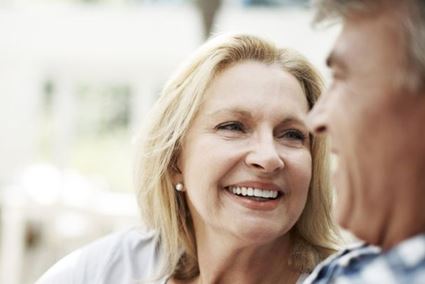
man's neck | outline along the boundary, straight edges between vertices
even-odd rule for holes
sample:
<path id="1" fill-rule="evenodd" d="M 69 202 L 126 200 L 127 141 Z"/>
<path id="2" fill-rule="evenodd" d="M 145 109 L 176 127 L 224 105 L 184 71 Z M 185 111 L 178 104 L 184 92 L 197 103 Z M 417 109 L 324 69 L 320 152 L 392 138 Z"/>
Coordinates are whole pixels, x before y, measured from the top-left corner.
<path id="1" fill-rule="evenodd" d="M 401 188 L 400 191 L 406 191 L 410 190 L 414 192 L 404 194 L 399 199 L 398 205 L 394 210 L 394 214 L 387 217 L 392 219 L 383 237 L 381 247 L 385 250 L 389 250 L 404 241 L 415 236 L 416 235 L 425 233 L 425 215 L 423 210 L 423 206 L 425 199 L 425 188 L 419 188 L 414 189 Z"/>

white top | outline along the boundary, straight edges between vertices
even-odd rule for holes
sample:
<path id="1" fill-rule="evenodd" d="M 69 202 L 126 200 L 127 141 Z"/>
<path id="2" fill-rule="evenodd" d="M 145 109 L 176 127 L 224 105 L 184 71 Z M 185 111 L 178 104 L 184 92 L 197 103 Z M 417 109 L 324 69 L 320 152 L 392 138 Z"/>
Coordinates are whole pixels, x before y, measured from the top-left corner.
<path id="1" fill-rule="evenodd" d="M 137 228 L 133 228 L 120 232 L 111 234 L 73 252 L 59 261 L 44 274 L 35 284 L 84 284 L 88 283 L 93 284 L 121 284 L 141 283 L 147 280 L 152 280 L 160 263 L 158 240 L 153 232 L 145 232 Z M 149 283 L 156 284 L 165 284 L 168 277 Z"/>
<path id="2" fill-rule="evenodd" d="M 62 259 L 47 271 L 35 284 L 84 284 L 88 283 L 93 284 L 128 284 L 137 283 L 166 284 L 168 276 L 155 281 L 149 282 L 155 276 L 161 261 L 159 252 L 160 250 L 158 239 L 156 234 L 152 232 L 145 232 L 137 228 L 134 228 L 109 235 L 75 251 Z M 297 284 L 300 284 L 308 276 L 304 274 L 298 279 Z"/>

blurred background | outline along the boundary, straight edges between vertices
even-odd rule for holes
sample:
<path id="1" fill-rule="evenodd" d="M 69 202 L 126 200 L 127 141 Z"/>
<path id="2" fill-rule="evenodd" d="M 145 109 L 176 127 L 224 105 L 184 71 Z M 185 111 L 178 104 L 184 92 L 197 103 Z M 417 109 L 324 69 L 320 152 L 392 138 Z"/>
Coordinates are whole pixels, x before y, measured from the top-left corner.
<path id="1" fill-rule="evenodd" d="M 132 140 L 146 113 L 158 95 L 164 83 L 181 61 L 212 34 L 227 32 L 248 32 L 274 41 L 282 46 L 295 48 L 308 57 L 328 78 L 323 62 L 338 31 L 338 26 L 320 30 L 311 27 L 312 13 L 307 1 L 282 0 L 0 0 L 0 158 L 0 283 L 9 284 L 32 283 L 49 267 L 60 258 L 74 249 L 107 233 L 138 223 L 138 213 L 132 187 Z"/>

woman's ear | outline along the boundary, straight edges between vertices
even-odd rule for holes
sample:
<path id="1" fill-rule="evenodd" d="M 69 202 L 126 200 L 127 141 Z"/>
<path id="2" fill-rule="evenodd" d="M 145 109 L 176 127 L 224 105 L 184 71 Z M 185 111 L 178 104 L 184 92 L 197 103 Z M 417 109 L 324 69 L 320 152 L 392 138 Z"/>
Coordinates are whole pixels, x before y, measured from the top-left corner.
<path id="1" fill-rule="evenodd" d="M 171 162 L 171 172 L 172 180 L 174 184 L 181 182 L 182 182 L 183 178 L 182 172 L 180 169 L 179 162 L 177 157 L 173 157 L 172 161 Z"/>

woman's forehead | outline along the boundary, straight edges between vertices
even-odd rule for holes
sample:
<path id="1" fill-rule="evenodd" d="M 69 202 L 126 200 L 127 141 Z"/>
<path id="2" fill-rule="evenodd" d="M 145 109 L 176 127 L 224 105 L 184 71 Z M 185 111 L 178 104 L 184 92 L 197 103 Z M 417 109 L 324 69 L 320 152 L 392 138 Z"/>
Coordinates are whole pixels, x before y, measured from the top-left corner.
<path id="1" fill-rule="evenodd" d="M 215 112 L 222 112 L 227 109 L 238 112 L 258 110 L 263 107 L 269 107 L 273 106 L 285 108 L 285 105 L 297 109 L 308 111 L 308 103 L 302 87 L 296 78 L 289 73 L 283 70 L 277 65 L 267 65 L 263 63 L 255 62 L 244 62 L 233 66 L 216 76 L 206 91 L 204 101 L 201 107 L 201 112 L 205 112 L 209 115 Z"/>

